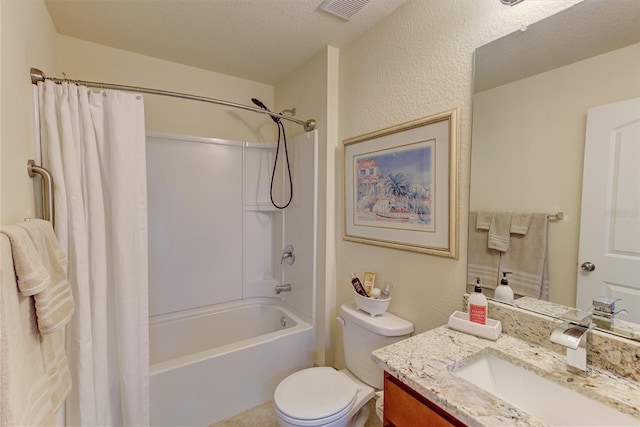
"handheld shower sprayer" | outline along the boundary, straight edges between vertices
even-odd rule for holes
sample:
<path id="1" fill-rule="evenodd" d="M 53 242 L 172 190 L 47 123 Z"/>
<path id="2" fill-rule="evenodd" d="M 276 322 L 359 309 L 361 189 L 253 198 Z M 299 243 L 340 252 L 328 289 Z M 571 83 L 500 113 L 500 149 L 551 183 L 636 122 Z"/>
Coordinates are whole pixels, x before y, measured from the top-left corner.
<path id="1" fill-rule="evenodd" d="M 272 112 L 271 111 L 263 102 L 258 99 L 254 98 L 251 98 L 251 100 L 255 105 L 264 110 L 268 112 Z M 280 123 L 280 118 L 272 116 L 270 116 L 272 120 L 276 123 Z"/>
<path id="2" fill-rule="evenodd" d="M 293 195 L 293 184 L 291 170 L 288 153 L 287 143 L 284 125 L 281 121 L 281 118 L 270 115 L 271 119 L 275 122 L 278 128 L 278 138 L 274 163 L 272 173 L 270 187 L 270 196 L 273 206 L 279 209 L 283 209 L 290 205 Z M 286 164 L 288 174 L 289 188 L 289 198 L 285 205 L 279 205 L 274 201 L 273 192 L 275 174 L 279 157 L 281 136 L 283 141 Z M 251 101 L 257 106 L 267 112 L 271 113 L 271 110 L 261 101 L 255 98 L 251 98 Z M 291 110 L 284 110 L 281 115 L 285 112 L 289 112 L 293 115 L 295 115 L 295 109 Z"/>

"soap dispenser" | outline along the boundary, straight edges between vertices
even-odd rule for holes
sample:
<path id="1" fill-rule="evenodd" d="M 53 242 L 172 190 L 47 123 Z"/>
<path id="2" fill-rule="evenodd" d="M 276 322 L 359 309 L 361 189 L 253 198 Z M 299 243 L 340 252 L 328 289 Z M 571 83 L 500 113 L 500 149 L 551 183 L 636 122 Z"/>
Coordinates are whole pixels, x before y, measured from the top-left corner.
<path id="1" fill-rule="evenodd" d="M 481 279 L 477 278 L 477 282 L 474 289 L 474 293 L 471 294 L 468 300 L 468 305 L 469 321 L 483 325 L 487 324 L 486 323 L 487 317 L 487 309 L 488 303 L 486 297 L 482 293 L 482 288 L 480 284 L 480 280 Z"/>
<path id="2" fill-rule="evenodd" d="M 501 280 L 500 285 L 496 288 L 494 296 L 496 300 L 504 302 L 511 304 L 514 302 L 514 293 L 512 289 L 509 285 L 507 277 L 507 274 L 511 274 L 511 272 L 503 272 L 503 277 Z"/>

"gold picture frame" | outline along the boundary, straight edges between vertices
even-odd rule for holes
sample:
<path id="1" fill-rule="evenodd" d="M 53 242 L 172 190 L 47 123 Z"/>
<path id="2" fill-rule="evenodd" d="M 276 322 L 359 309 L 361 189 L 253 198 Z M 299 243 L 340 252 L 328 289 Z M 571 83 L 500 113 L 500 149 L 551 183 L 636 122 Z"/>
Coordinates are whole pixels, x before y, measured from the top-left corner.
<path id="1" fill-rule="evenodd" d="M 344 174 L 343 197 L 343 239 L 350 241 L 458 259 L 458 175 L 459 153 L 457 141 L 457 109 L 383 129 L 353 138 L 344 141 L 343 170 Z"/>

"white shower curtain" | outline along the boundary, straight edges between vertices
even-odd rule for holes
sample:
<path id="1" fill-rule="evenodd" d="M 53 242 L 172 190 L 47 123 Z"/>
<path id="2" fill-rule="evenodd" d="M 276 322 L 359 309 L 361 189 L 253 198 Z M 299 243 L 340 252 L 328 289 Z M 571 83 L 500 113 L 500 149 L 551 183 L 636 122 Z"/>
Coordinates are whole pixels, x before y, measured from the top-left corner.
<path id="1" fill-rule="evenodd" d="M 46 81 L 39 84 L 39 98 L 43 164 L 51 171 L 54 181 L 55 225 L 56 233 L 69 258 L 68 274 L 76 302 L 76 312 L 67 329 L 67 349 L 73 384 L 72 391 L 66 402 L 66 424 L 79 426 L 106 425 L 143 426 L 149 424 L 147 213 L 144 109 L 141 95 L 106 90 L 96 93 L 83 86 Z"/>

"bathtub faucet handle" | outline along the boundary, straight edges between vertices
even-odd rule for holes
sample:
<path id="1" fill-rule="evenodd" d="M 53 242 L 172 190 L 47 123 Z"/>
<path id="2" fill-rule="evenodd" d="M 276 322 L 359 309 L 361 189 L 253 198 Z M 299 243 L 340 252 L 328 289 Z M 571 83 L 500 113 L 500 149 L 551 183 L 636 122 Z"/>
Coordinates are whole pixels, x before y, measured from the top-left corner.
<path id="1" fill-rule="evenodd" d="M 279 294 L 283 292 L 291 292 L 291 284 L 278 284 L 275 286 L 275 290 L 276 294 Z"/>
<path id="2" fill-rule="evenodd" d="M 289 265 L 293 265 L 295 261 L 295 256 L 294 249 L 292 245 L 286 245 L 284 249 L 283 254 L 281 258 L 281 263 L 282 265 L 286 258 L 288 266 Z"/>

